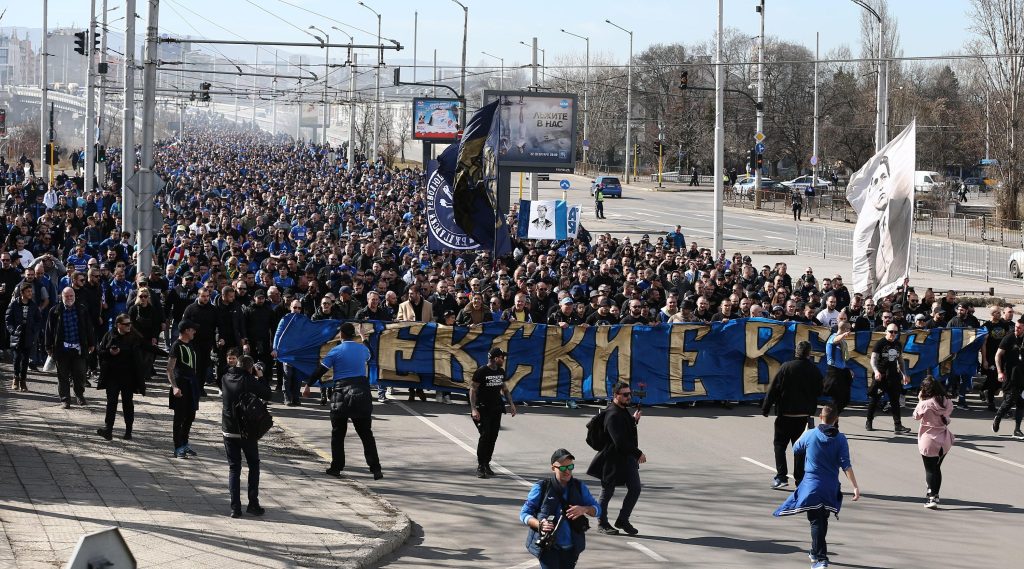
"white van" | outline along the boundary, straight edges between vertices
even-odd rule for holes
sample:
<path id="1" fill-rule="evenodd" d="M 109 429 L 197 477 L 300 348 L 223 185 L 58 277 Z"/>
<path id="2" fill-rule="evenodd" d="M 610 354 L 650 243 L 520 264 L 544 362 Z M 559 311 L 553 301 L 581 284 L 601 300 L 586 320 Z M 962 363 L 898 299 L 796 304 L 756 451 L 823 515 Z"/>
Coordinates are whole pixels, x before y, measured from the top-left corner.
<path id="1" fill-rule="evenodd" d="M 938 172 L 932 171 L 915 171 L 914 182 L 916 191 L 926 193 L 930 192 L 934 189 L 937 189 L 944 184 L 943 178 Z"/>

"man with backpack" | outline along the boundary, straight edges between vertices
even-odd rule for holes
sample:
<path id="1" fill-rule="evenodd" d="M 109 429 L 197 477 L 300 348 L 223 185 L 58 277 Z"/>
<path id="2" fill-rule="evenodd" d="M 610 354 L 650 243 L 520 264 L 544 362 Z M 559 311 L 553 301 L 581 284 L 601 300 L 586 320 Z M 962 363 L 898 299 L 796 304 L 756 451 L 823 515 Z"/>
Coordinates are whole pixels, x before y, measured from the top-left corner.
<path id="1" fill-rule="evenodd" d="M 272 424 L 265 402 L 271 399 L 273 393 L 269 383 L 259 379 L 254 375 L 255 365 L 252 356 L 243 356 L 237 359 L 237 366 L 229 367 L 221 379 L 222 395 L 222 429 L 229 470 L 228 485 L 231 503 L 230 518 L 240 518 L 242 514 L 240 496 L 241 456 L 243 452 L 248 466 L 248 504 L 245 512 L 259 517 L 266 511 L 259 504 L 259 482 L 260 474 L 258 441 Z"/>
<path id="2" fill-rule="evenodd" d="M 580 554 L 585 548 L 585 533 L 590 526 L 585 516 L 599 516 L 602 511 L 585 484 L 573 476 L 575 457 L 567 450 L 562 448 L 555 451 L 551 458 L 551 469 L 553 477 L 536 482 L 532 487 L 520 513 L 520 520 L 530 528 L 526 543 L 527 550 L 539 559 L 541 569 L 570 569 L 575 567 Z"/>
<path id="3" fill-rule="evenodd" d="M 598 530 L 605 534 L 614 535 L 619 534 L 618 528 L 632 536 L 640 532 L 628 521 L 642 491 L 638 465 L 646 463 L 646 456 L 638 447 L 637 424 L 641 417 L 639 408 L 631 415 L 628 410 L 632 393 L 629 383 L 617 382 L 613 388 L 613 396 L 611 404 L 588 424 L 587 444 L 601 447 L 587 471 L 588 475 L 601 479 L 602 489 L 599 501 L 600 505 Z M 613 528 L 608 521 L 608 506 L 617 486 L 627 486 L 627 492 Z M 598 430 L 597 425 L 603 425 L 603 435 L 595 437 Z"/>

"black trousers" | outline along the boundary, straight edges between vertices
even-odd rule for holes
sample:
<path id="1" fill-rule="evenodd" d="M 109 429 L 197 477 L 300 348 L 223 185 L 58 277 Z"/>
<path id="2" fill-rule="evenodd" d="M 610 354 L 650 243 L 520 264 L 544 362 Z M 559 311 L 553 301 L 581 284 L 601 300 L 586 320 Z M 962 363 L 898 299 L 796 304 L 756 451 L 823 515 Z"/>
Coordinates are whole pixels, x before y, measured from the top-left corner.
<path id="1" fill-rule="evenodd" d="M 125 425 L 125 431 L 128 435 L 132 432 L 134 417 L 134 386 L 126 384 L 121 385 L 113 384 L 106 387 L 106 403 L 105 426 L 108 431 L 113 429 L 115 421 L 116 412 L 119 397 L 121 401 Z"/>
<path id="2" fill-rule="evenodd" d="M 892 378 L 883 375 L 882 380 L 877 380 L 872 383 L 868 393 L 869 399 L 869 403 L 867 409 L 867 421 L 873 420 L 883 394 L 887 394 L 890 402 L 891 414 L 894 422 L 894 426 L 901 426 L 901 415 L 900 396 L 902 393 L 902 384 L 899 376 Z"/>
<path id="3" fill-rule="evenodd" d="M 256 341 L 250 340 L 250 354 L 256 362 L 262 364 L 263 370 L 263 380 L 269 385 L 273 385 L 274 369 L 274 362 L 271 356 L 271 347 L 269 341 Z"/>
<path id="4" fill-rule="evenodd" d="M 828 527 L 829 510 L 822 507 L 807 511 L 807 517 L 810 524 L 811 534 L 811 549 L 809 554 L 813 561 L 828 561 L 828 556 L 826 539 Z"/>
<path id="5" fill-rule="evenodd" d="M 603 201 L 596 201 L 595 203 L 596 217 L 600 219 L 604 219 L 604 208 Z"/>
<path id="6" fill-rule="evenodd" d="M 85 357 L 75 351 L 55 350 L 53 356 L 57 368 L 58 394 L 61 401 L 69 401 L 72 388 L 76 397 L 84 398 L 84 386 L 86 369 L 85 364 Z"/>
<path id="7" fill-rule="evenodd" d="M 995 408 L 995 399 L 1002 385 L 998 380 L 998 373 L 994 368 L 989 370 L 985 370 L 986 378 L 984 393 L 985 400 L 989 407 Z"/>
<path id="8" fill-rule="evenodd" d="M 232 510 L 241 510 L 240 491 L 241 460 L 243 452 L 248 468 L 248 506 L 259 506 L 260 463 L 257 440 L 224 437 L 224 443 L 229 469 L 228 484 L 231 506 Z"/>
<path id="9" fill-rule="evenodd" d="M 802 209 L 803 208 L 799 207 L 797 208 L 793 208 L 793 215 L 794 221 L 798 221 L 801 220 L 801 215 Z"/>
<path id="10" fill-rule="evenodd" d="M 180 405 L 174 408 L 172 423 L 174 449 L 177 449 L 184 445 L 188 444 L 191 427 L 196 415 L 196 412 L 191 405 L 186 406 Z"/>
<path id="11" fill-rule="evenodd" d="M 616 519 L 616 523 L 629 522 L 630 517 L 642 491 L 642 485 L 639 474 L 639 464 L 635 458 L 630 457 L 626 464 L 626 483 L 627 493 L 623 500 L 622 506 Z M 616 489 L 615 483 L 607 484 L 602 483 L 602 489 L 599 499 L 601 514 L 600 523 L 608 524 L 608 507 Z"/>
<path id="12" fill-rule="evenodd" d="M 1011 407 L 1016 406 L 1015 413 L 1015 419 L 1016 429 L 1019 430 L 1024 419 L 1024 401 L 1021 400 L 1021 396 L 1024 391 L 1024 382 L 1017 381 L 1012 383 L 1004 384 L 1003 394 L 1003 400 L 996 413 L 996 418 L 1001 418 L 1008 415 Z"/>
<path id="13" fill-rule="evenodd" d="M 212 346 L 207 344 L 200 344 L 196 343 L 194 348 L 196 355 L 196 376 L 199 380 L 200 384 L 211 384 L 210 373 L 212 363 L 211 354 Z M 214 385 L 219 384 L 219 377 L 212 380 Z"/>
<path id="14" fill-rule="evenodd" d="M 345 469 L 345 451 L 344 447 L 348 421 L 351 420 L 354 428 L 362 443 L 366 461 L 371 471 L 380 471 L 381 467 L 375 440 L 372 430 L 372 417 L 356 418 L 350 418 L 343 413 L 331 412 L 332 431 L 331 444 L 332 454 L 331 469 L 340 470 Z"/>
<path id="15" fill-rule="evenodd" d="M 479 408 L 480 416 L 480 420 L 473 420 L 479 433 L 477 449 L 478 466 L 488 466 L 491 460 L 500 429 L 501 417 L 503 413 L 497 410 L 491 410 Z"/>
<path id="16" fill-rule="evenodd" d="M 27 343 L 27 345 L 17 347 L 14 350 L 13 370 L 15 379 L 27 380 L 28 365 L 32 356 L 31 353 L 33 345 L 31 343 Z"/>
<path id="17" fill-rule="evenodd" d="M 848 369 L 841 369 L 829 365 L 824 382 L 828 386 L 826 394 L 831 396 L 838 415 L 841 415 L 846 406 L 848 406 L 851 398 L 852 379 L 852 371 Z"/>
<path id="18" fill-rule="evenodd" d="M 774 428 L 774 447 L 777 473 L 776 478 L 784 481 L 788 475 L 786 451 L 788 447 L 796 442 L 807 428 L 808 424 L 808 417 L 777 416 L 775 421 Z M 798 486 L 804 473 L 804 461 L 802 455 L 794 455 L 794 479 Z"/>
<path id="19" fill-rule="evenodd" d="M 934 457 L 922 456 L 926 475 L 927 492 L 927 496 L 932 497 L 938 497 L 942 482 L 941 465 L 945 457 L 940 450 L 939 456 Z"/>
<path id="20" fill-rule="evenodd" d="M 576 567 L 580 553 L 575 547 L 567 549 L 560 549 L 554 546 L 542 552 L 538 558 L 541 569 L 573 569 Z"/>

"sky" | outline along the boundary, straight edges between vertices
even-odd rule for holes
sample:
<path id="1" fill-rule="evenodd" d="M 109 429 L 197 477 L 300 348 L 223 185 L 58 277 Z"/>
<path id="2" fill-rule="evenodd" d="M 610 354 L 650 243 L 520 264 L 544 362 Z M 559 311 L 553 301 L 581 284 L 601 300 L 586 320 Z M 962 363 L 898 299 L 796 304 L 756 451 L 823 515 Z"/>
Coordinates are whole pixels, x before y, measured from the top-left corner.
<path id="1" fill-rule="evenodd" d="M 630 36 L 606 23 L 606 19 L 634 32 L 634 54 L 655 43 L 698 43 L 709 40 L 718 26 L 716 0 L 564 0 L 557 2 L 538 0 L 463 0 L 469 8 L 467 66 L 498 65 L 498 60 L 481 54 L 487 52 L 505 60 L 505 66 L 528 63 L 531 50 L 523 44 L 536 36 L 550 66 L 560 55 L 583 54 L 585 41 L 560 32 L 560 28 L 590 38 L 591 55 L 601 54 L 616 61 L 627 61 Z M 358 43 L 375 43 L 377 16 L 354 0 L 161 0 L 160 32 L 220 39 L 314 41 L 304 32 L 311 24 L 332 33 L 332 43 L 343 42 L 342 35 L 330 29 L 332 25 L 349 31 Z M 381 36 L 399 41 L 405 48 L 399 53 L 387 52 L 386 62 L 409 64 L 413 60 L 414 28 L 418 29 L 416 59 L 423 65 L 430 65 L 436 48 L 439 64 L 457 65 L 461 61 L 463 10 L 453 0 L 363 0 L 381 15 Z M 850 0 L 766 0 L 765 33 L 813 49 L 816 32 L 820 32 L 822 54 L 846 44 L 854 55 L 860 54 L 860 8 Z M 890 0 L 890 9 L 898 21 L 901 45 L 905 56 L 929 56 L 957 52 L 970 37 L 969 0 Z M 0 30 L 11 26 L 41 28 L 43 0 L 0 0 L 0 11 L 8 10 L 0 21 Z M 89 18 L 88 0 L 49 0 L 49 27 L 85 27 Z M 759 33 L 759 15 L 754 11 L 758 0 L 724 0 L 724 25 L 749 32 L 752 38 Z M 107 0 L 111 21 L 124 15 L 123 0 Z M 293 53 L 306 53 L 315 59 L 323 56 L 318 48 L 291 48 Z M 112 22 L 111 39 L 116 41 L 123 26 L 123 18 Z M 137 0 L 137 13 L 145 19 L 148 0 Z M 145 33 L 144 19 L 137 22 L 137 34 Z M 414 13 L 418 12 L 418 26 L 414 26 Z M 98 13 L 103 0 L 96 0 Z"/>

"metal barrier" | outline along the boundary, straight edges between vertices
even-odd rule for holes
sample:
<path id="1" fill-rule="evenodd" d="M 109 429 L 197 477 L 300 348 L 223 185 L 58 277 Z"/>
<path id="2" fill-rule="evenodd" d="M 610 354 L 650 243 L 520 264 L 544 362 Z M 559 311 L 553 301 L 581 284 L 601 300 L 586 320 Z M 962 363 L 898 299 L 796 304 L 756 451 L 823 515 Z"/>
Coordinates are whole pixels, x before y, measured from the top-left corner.
<path id="1" fill-rule="evenodd" d="M 1004 247 L 917 237 L 911 239 L 911 268 L 917 271 L 945 274 L 951 276 L 1015 283 L 1020 281 L 1010 276 L 1008 266 L 1014 250 Z M 852 260 L 852 248 L 853 230 L 819 226 L 797 225 L 795 237 L 795 250 L 798 255 L 812 255 L 827 259 Z"/>

